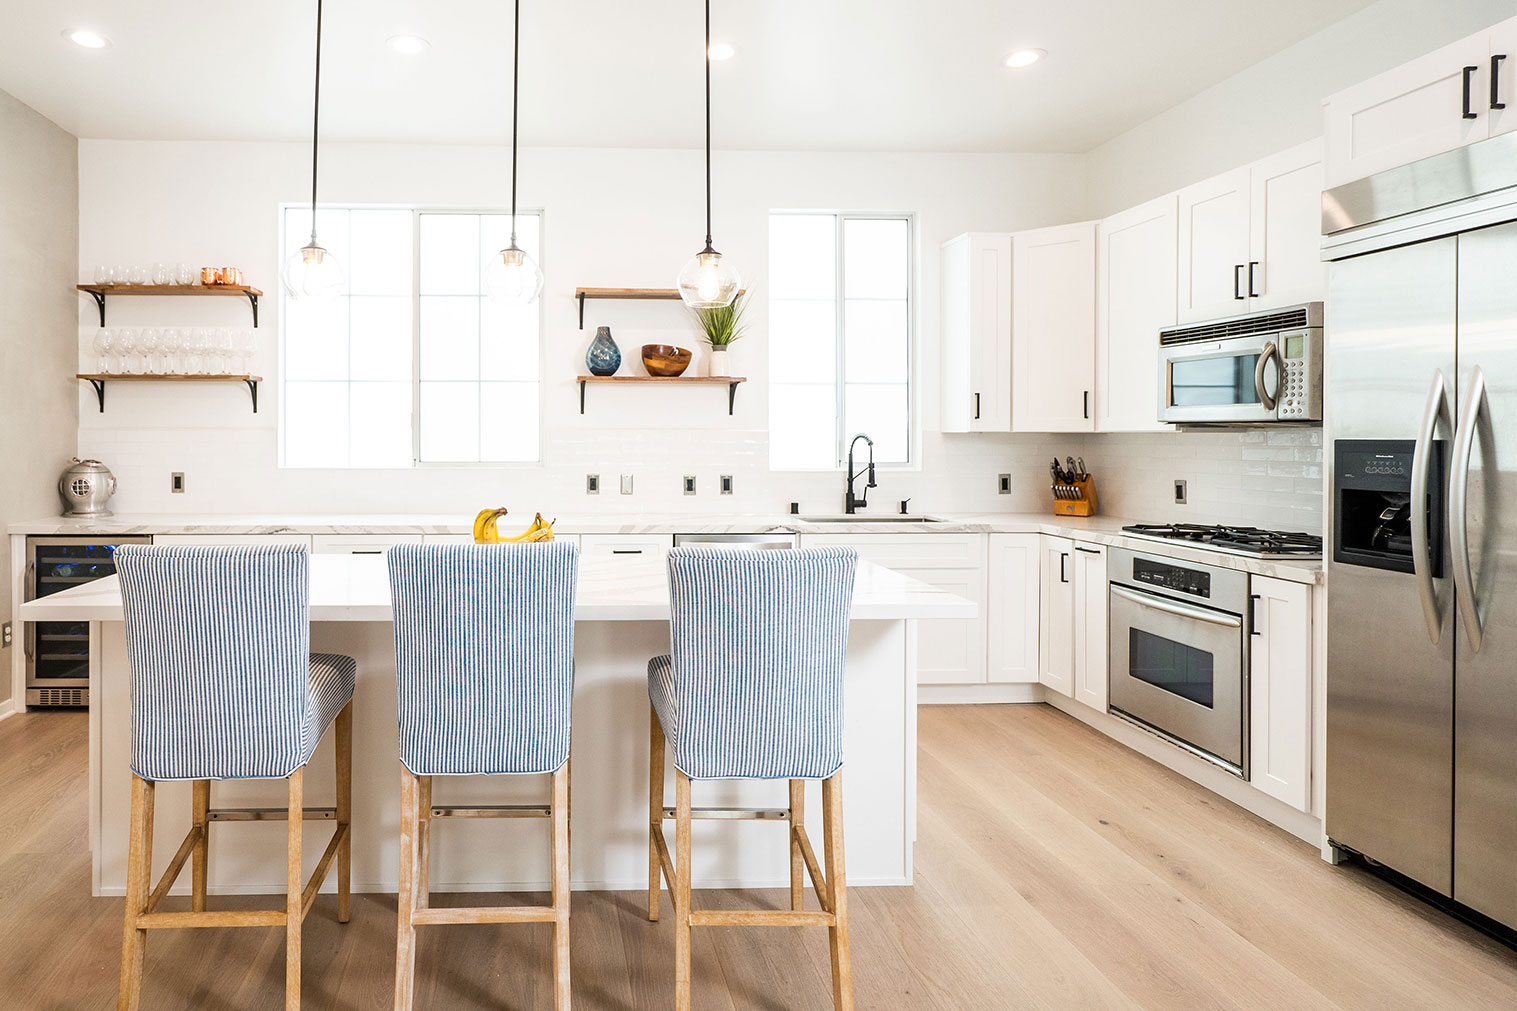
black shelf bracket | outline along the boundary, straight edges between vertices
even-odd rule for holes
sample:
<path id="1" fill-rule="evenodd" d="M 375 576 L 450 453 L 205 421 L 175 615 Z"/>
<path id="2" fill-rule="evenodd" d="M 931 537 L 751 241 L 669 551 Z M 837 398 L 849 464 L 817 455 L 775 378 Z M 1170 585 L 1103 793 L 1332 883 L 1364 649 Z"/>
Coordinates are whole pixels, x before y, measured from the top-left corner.
<path id="1" fill-rule="evenodd" d="M 738 385 L 736 382 L 729 383 L 729 416 L 734 415 L 735 405 L 735 396 Z"/>
<path id="2" fill-rule="evenodd" d="M 99 413 L 103 413 L 104 409 L 105 389 L 105 381 L 97 379 L 89 379 L 88 381 L 94 389 L 97 396 L 99 407 Z"/>
<path id="3" fill-rule="evenodd" d="M 87 292 L 92 296 L 96 303 L 98 308 L 100 321 L 99 326 L 103 328 L 105 325 L 105 297 L 104 292 L 94 291 Z"/>
<path id="4" fill-rule="evenodd" d="M 258 381 L 253 379 L 247 379 L 242 381 L 248 386 L 251 396 L 253 413 L 258 413 L 258 393 L 259 395 Z M 255 314 L 256 319 L 256 298 L 254 298 Z"/>
<path id="5" fill-rule="evenodd" d="M 253 327 L 258 329 L 258 295 L 250 290 L 244 292 L 251 303 Z M 254 394 L 256 414 L 256 388 Z"/>
<path id="6" fill-rule="evenodd" d="M 579 305 L 579 329 L 584 330 L 584 318 L 586 294 L 582 291 L 577 294 L 577 298 Z"/>
<path id="7" fill-rule="evenodd" d="M 587 382 L 583 380 L 579 381 L 580 403 L 580 412 L 582 416 L 585 412 L 585 399 Z"/>

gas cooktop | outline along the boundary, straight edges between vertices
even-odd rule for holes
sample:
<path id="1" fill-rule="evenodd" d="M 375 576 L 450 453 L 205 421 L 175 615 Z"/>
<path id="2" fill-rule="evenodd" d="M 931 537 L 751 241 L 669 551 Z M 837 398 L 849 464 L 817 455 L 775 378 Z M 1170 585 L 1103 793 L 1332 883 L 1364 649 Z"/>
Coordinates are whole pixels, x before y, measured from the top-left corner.
<path id="1" fill-rule="evenodd" d="M 1135 524 L 1123 527 L 1124 532 L 1147 539 L 1178 542 L 1230 553 L 1253 556 L 1277 556 L 1308 560 L 1321 559 L 1322 538 L 1305 533 L 1273 531 L 1252 527 L 1185 524 Z"/>

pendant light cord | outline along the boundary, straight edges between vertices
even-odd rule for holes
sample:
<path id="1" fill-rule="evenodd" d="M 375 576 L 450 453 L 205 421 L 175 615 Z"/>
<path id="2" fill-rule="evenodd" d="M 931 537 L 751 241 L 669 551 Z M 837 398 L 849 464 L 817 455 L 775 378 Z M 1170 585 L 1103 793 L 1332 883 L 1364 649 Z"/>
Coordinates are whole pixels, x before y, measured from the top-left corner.
<path id="1" fill-rule="evenodd" d="M 316 222 L 318 158 L 319 144 L 319 102 L 322 18 L 323 0 L 317 0 L 317 14 L 315 78 L 313 110 L 312 181 L 311 210 L 312 220 L 311 243 L 316 245 Z"/>
<path id="2" fill-rule="evenodd" d="M 705 0 L 705 89 L 706 121 L 706 201 L 707 219 L 706 250 L 712 250 L 711 153 L 711 55 L 710 0 Z"/>
<path id="3" fill-rule="evenodd" d="M 517 248 L 517 173 L 519 70 L 520 50 L 519 46 L 520 0 L 515 0 L 513 32 L 512 155 L 511 180 L 511 225 L 510 248 Z"/>

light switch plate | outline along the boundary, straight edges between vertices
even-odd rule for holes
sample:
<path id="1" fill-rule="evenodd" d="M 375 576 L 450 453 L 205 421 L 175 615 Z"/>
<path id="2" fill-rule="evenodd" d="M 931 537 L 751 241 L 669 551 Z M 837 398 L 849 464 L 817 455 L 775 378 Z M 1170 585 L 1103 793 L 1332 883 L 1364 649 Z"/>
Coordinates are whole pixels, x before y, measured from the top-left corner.
<path id="1" fill-rule="evenodd" d="M 0 648 L 11 646 L 13 639 L 13 626 L 11 622 L 5 622 L 0 627 Z"/>
<path id="2" fill-rule="evenodd" d="M 592 495 L 599 494 L 599 485 L 600 479 L 598 474 L 590 474 L 586 476 L 586 493 Z"/>
<path id="3" fill-rule="evenodd" d="M 695 475 L 685 475 L 682 480 L 683 494 L 687 496 L 693 496 L 697 494 L 697 483 Z"/>
<path id="4" fill-rule="evenodd" d="M 185 474 L 182 472 L 171 472 L 171 493 L 185 493 Z"/>
<path id="5" fill-rule="evenodd" d="M 630 474 L 622 474 L 620 477 L 620 494 L 625 495 L 633 495 L 634 476 Z"/>
<path id="6" fill-rule="evenodd" d="M 1184 480 L 1174 480 L 1174 500 L 1176 504 L 1186 504 L 1187 500 L 1187 482 Z"/>
<path id="7" fill-rule="evenodd" d="M 1006 495 L 1011 493 L 1011 475 L 1008 473 L 998 474 L 998 494 Z"/>
<path id="8" fill-rule="evenodd" d="M 733 475 L 720 475 L 720 495 L 733 495 Z"/>

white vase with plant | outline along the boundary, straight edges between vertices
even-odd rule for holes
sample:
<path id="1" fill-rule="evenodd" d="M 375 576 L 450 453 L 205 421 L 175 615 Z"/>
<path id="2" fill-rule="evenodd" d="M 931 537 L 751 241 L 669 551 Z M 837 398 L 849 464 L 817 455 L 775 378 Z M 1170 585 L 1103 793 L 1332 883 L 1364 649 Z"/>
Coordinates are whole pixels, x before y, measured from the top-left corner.
<path id="1" fill-rule="evenodd" d="M 746 308 L 746 293 L 739 293 L 729 306 L 696 309 L 692 311 L 703 332 L 710 350 L 708 366 L 708 374 L 712 377 L 726 378 L 731 376 L 729 354 L 730 346 L 745 335 L 744 315 Z"/>

